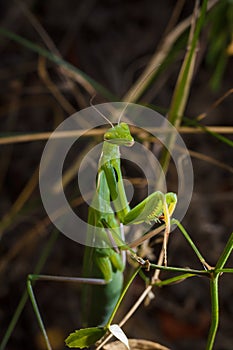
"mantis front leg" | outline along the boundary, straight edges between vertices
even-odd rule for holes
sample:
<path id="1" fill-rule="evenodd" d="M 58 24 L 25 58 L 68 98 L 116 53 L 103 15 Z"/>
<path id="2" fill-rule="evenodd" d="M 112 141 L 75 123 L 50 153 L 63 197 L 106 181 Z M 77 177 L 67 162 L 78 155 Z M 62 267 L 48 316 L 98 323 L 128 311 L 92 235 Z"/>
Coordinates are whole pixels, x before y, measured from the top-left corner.
<path id="1" fill-rule="evenodd" d="M 170 192 L 165 194 L 159 191 L 153 193 L 131 210 L 128 213 L 124 219 L 124 224 L 136 224 L 144 222 L 148 223 L 155 222 L 160 222 L 161 220 L 165 222 L 165 228 L 163 245 L 164 253 L 164 262 L 167 266 L 167 244 L 170 231 L 170 226 L 171 217 L 173 213 L 176 206 L 177 201 L 177 197 L 175 193 Z"/>

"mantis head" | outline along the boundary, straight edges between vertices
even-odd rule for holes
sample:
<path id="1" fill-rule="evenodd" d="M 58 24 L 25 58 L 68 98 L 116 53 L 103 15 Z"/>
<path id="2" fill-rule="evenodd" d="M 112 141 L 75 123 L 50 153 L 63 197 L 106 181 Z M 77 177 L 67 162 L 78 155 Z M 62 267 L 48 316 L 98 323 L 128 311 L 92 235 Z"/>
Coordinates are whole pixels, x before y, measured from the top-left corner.
<path id="1" fill-rule="evenodd" d="M 111 128 L 104 134 L 104 140 L 117 145 L 119 146 L 122 145 L 127 146 L 131 146 L 134 144 L 134 140 L 131 134 L 128 126 L 126 123 L 122 122 Z"/>

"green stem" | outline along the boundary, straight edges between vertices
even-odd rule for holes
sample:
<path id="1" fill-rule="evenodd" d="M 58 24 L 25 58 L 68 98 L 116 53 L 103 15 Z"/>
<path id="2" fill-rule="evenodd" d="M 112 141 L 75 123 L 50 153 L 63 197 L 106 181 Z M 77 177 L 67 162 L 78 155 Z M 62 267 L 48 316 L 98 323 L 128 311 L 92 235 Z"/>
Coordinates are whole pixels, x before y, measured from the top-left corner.
<path id="1" fill-rule="evenodd" d="M 174 277 L 161 281 L 156 281 L 154 285 L 160 287 L 168 285 L 182 281 L 190 277 L 193 277 L 197 275 L 195 274 L 190 273 L 187 273 Z"/>
<path id="2" fill-rule="evenodd" d="M 218 283 L 219 277 L 221 274 L 221 272 L 228 269 L 223 269 L 224 266 L 232 251 L 233 247 L 233 233 L 232 233 L 217 263 L 213 273 L 210 281 L 211 299 L 211 310 L 212 308 L 211 317 L 211 325 L 208 337 L 207 343 L 206 350 L 211 350 L 213 347 L 219 323 L 219 306 Z M 230 269 L 229 268 L 229 272 L 233 272 L 233 269 Z"/>
<path id="3" fill-rule="evenodd" d="M 141 266 L 137 269 L 136 269 L 132 276 L 130 278 L 120 296 L 116 305 L 113 310 L 111 315 L 106 325 L 107 328 L 109 328 L 114 317 L 121 303 L 121 302 L 125 295 L 128 289 L 132 283 L 134 279 L 139 272 L 141 268 Z"/>
<path id="4" fill-rule="evenodd" d="M 231 253 L 233 249 L 233 232 L 232 232 L 228 241 L 220 257 L 219 258 L 215 268 L 215 271 L 221 269 L 223 269 L 224 266 Z"/>
<path id="5" fill-rule="evenodd" d="M 171 267 L 160 265 L 154 264 L 150 264 L 150 267 L 155 269 L 167 271 L 174 272 L 185 273 L 197 275 L 203 275 L 208 276 L 211 272 L 212 271 L 206 270 L 198 270 L 187 268 Z"/>
<path id="6" fill-rule="evenodd" d="M 213 270 L 217 273 L 233 273 L 233 268 L 226 268 L 222 269 L 215 269 Z"/>
<path id="7" fill-rule="evenodd" d="M 210 281 L 211 301 L 211 326 L 209 331 L 207 343 L 206 348 L 206 350 L 210 350 L 214 348 L 213 347 L 218 327 L 219 323 L 219 306 L 218 287 L 218 282 L 219 274 L 215 275 Z"/>
<path id="8" fill-rule="evenodd" d="M 205 266 L 207 265 L 205 260 L 196 246 L 187 232 L 183 226 L 178 220 L 174 219 L 173 218 L 172 223 L 175 223 L 179 228 L 182 233 L 197 256 L 201 263 Z"/>

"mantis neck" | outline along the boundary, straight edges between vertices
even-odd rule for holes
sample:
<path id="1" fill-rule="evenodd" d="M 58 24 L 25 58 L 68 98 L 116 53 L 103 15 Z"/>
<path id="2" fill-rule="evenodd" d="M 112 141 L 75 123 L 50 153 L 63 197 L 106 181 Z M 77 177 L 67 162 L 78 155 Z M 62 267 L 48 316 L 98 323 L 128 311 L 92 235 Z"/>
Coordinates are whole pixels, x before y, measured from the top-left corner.
<path id="1" fill-rule="evenodd" d="M 101 155 L 100 159 L 100 163 L 103 167 L 105 163 L 114 159 L 115 160 L 120 162 L 120 150 L 118 145 L 108 142 L 105 141 L 103 144 L 102 154 Z"/>

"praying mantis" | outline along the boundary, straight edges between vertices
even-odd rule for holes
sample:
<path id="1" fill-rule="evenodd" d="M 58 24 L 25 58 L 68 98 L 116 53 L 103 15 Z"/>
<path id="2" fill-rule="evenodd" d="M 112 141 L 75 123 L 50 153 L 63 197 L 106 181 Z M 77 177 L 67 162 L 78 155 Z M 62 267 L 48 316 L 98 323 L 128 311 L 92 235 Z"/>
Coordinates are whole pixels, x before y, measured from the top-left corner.
<path id="1" fill-rule="evenodd" d="M 83 325 L 86 327 L 104 325 L 107 321 L 121 293 L 123 284 L 123 271 L 125 267 L 125 263 L 122 251 L 126 250 L 133 251 L 124 243 L 123 228 L 124 225 L 135 225 L 145 222 L 150 224 L 157 222 L 164 221 L 167 228 L 166 232 L 169 233 L 170 227 L 170 219 L 176 206 L 177 201 L 177 197 L 175 193 L 171 192 L 165 194 L 159 191 L 157 191 L 151 194 L 132 209 L 130 208 L 125 191 L 121 170 L 120 151 L 121 146 L 131 147 L 134 143 L 129 127 L 125 122 L 121 122 L 121 115 L 116 125 L 114 125 L 103 115 L 104 119 L 108 121 L 111 126 L 104 134 L 104 141 L 101 155 L 99 161 L 95 192 L 90 206 L 88 212 L 88 224 L 86 244 L 83 267 L 83 278 L 62 277 L 62 276 L 29 275 L 27 284 L 29 295 L 41 329 L 45 339 L 48 350 L 52 350 L 36 301 L 32 287 L 32 281 L 36 279 L 60 281 L 69 281 L 78 282 L 83 284 L 82 298 L 82 305 Z M 167 237 L 164 237 L 164 262 L 167 263 L 167 258 L 166 247 Z M 98 240 L 98 248 L 95 244 L 95 239 Z"/>

